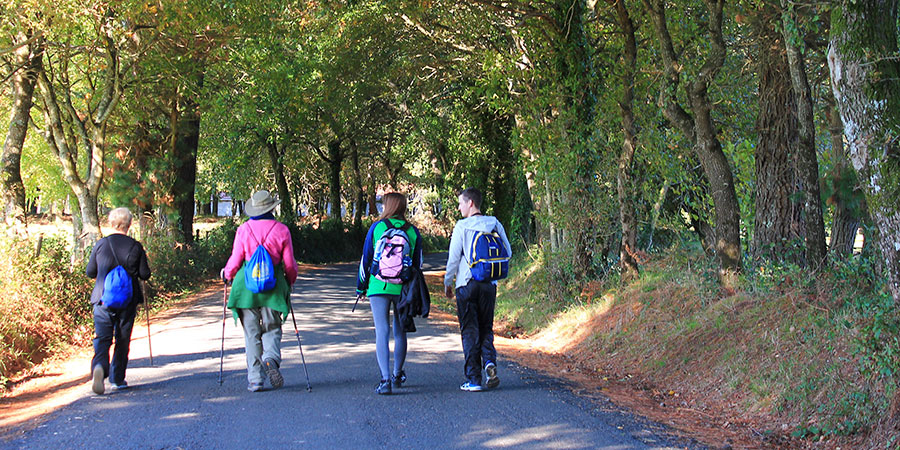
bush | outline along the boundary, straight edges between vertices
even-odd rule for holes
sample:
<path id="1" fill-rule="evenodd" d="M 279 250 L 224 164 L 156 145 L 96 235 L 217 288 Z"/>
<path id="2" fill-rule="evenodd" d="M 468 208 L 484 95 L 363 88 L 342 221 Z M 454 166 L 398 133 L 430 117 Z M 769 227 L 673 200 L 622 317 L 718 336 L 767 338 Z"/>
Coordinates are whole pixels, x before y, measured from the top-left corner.
<path id="1" fill-rule="evenodd" d="M 237 225 L 233 220 L 229 219 L 209 233 L 207 238 L 190 245 L 183 242 L 180 233 L 163 230 L 156 230 L 148 235 L 142 243 L 147 253 L 152 275 L 148 283 L 152 299 L 185 292 L 214 276 L 226 263 L 231 251 Z"/>
<path id="2" fill-rule="evenodd" d="M 359 258 L 362 251 L 362 246 L 367 228 L 345 227 L 340 221 L 329 219 L 324 221 L 317 227 L 311 224 L 299 226 L 289 223 L 294 250 L 295 258 L 299 261 L 315 264 L 345 261 L 351 261 Z"/>
<path id="3" fill-rule="evenodd" d="M 12 375 L 35 364 L 51 353 L 53 347 L 60 344 L 84 341 L 89 336 L 92 317 L 90 305 L 88 301 L 94 282 L 85 275 L 83 266 L 70 267 L 71 254 L 63 238 L 43 238 L 40 255 L 35 257 L 36 240 L 4 237 L 0 241 L 0 288 L 4 293 L 0 300 L 0 383 L 5 384 Z"/>

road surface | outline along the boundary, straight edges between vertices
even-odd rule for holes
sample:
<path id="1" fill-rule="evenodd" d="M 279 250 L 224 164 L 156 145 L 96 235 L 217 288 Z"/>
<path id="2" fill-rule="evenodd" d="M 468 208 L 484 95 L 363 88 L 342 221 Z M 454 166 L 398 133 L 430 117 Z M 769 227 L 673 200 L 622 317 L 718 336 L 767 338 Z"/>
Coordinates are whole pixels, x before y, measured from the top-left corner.
<path id="1" fill-rule="evenodd" d="M 561 382 L 539 375 L 499 356 L 500 388 L 478 393 L 461 392 L 463 359 L 457 327 L 431 319 L 417 318 L 418 332 L 409 335 L 409 352 L 406 367 L 408 382 L 389 396 L 378 396 L 372 391 L 380 378 L 374 352 L 374 329 L 368 304 L 362 302 L 353 314 L 356 265 L 340 264 L 300 274 L 292 298 L 312 387 L 309 393 L 291 320 L 285 322 L 282 346 L 284 388 L 256 393 L 248 393 L 242 331 L 227 314 L 223 386 L 217 383 L 222 327 L 222 294 L 208 296 L 169 321 L 153 325 L 154 366 L 150 367 L 145 336 L 134 335 L 127 380 L 133 388 L 96 397 L 85 383 L 83 397 L 52 413 L 37 428 L 13 434 L 13 439 L 0 442 L 0 448 L 47 449 L 89 448 L 100 449 L 135 448 L 159 449 L 302 448 L 425 448 L 644 449 L 699 448 L 696 444 L 665 436 L 663 428 L 631 415 L 575 396 Z M 436 270 L 443 260 L 440 256 L 427 259 Z"/>

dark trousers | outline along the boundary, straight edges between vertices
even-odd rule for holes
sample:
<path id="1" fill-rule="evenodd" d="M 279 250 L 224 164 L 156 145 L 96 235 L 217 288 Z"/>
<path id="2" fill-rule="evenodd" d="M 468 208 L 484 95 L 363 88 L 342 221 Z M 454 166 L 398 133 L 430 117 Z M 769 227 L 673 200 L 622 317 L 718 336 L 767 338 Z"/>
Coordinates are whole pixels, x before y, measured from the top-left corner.
<path id="1" fill-rule="evenodd" d="M 131 336 L 136 315 L 137 304 L 133 303 L 123 310 L 109 310 L 99 305 L 94 305 L 93 316 L 95 331 L 93 342 L 94 354 L 91 364 L 91 373 L 98 364 L 104 369 L 104 377 L 109 377 L 112 383 L 119 384 L 124 382 L 127 367 Z M 114 339 L 115 345 L 111 364 L 109 352 Z"/>
<path id="2" fill-rule="evenodd" d="M 493 324 L 496 296 L 496 286 L 489 282 L 479 282 L 471 279 L 468 284 L 456 290 L 457 309 L 465 361 L 465 375 L 467 380 L 480 385 L 482 380 L 482 371 L 483 365 L 489 362 L 496 362 L 496 352 L 493 341 Z"/>

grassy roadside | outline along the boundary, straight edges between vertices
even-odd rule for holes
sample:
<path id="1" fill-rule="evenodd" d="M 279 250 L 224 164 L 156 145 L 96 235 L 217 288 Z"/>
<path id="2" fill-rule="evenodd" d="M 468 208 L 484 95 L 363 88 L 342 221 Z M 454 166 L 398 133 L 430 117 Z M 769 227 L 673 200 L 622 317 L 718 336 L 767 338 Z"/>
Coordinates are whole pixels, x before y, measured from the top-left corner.
<path id="1" fill-rule="evenodd" d="M 643 268 L 640 278 L 621 286 L 616 279 L 585 285 L 578 296 L 567 304 L 552 303 L 544 296 L 547 273 L 538 254 L 519 262 L 498 293 L 496 332 L 518 339 L 539 352 L 562 356 L 580 373 L 594 374 L 594 378 L 623 380 L 654 397 L 661 407 L 719 418 L 724 425 L 743 424 L 753 440 L 764 446 L 856 448 L 887 410 L 896 382 L 898 322 L 889 297 L 861 277 L 864 266 L 843 265 L 814 277 L 795 267 L 762 267 L 743 280 L 742 288 L 734 293 L 721 292 L 711 268 L 702 253 L 679 250 L 654 256 Z M 900 444 L 885 442 L 887 449 Z"/>

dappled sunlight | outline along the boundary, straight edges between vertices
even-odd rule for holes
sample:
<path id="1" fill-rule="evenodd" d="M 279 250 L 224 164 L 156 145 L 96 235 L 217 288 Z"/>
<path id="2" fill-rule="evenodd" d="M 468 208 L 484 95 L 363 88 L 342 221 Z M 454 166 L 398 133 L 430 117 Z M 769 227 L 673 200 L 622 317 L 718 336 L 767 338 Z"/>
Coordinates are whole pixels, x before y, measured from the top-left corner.
<path id="1" fill-rule="evenodd" d="M 240 398 L 237 396 L 219 396 L 217 397 L 209 398 L 201 400 L 204 402 L 211 403 L 226 403 L 237 402 Z"/>
<path id="2" fill-rule="evenodd" d="M 601 317 L 610 312 L 614 303 L 614 297 L 610 294 L 606 294 L 592 304 L 570 308 L 564 313 L 560 314 L 549 323 L 547 327 L 531 339 L 532 346 L 543 351 L 552 353 L 565 352 L 583 341 L 596 331 L 591 325 L 597 317 Z"/>
<path id="3" fill-rule="evenodd" d="M 201 419 L 201 414 L 193 412 L 191 413 L 179 413 L 161 417 L 160 420 L 176 420 L 197 419 Z"/>
<path id="4" fill-rule="evenodd" d="M 583 449 L 587 448 L 613 450 L 634 448 L 630 445 L 617 445 L 599 446 L 594 442 L 585 441 L 584 437 L 587 430 L 575 428 L 563 423 L 555 423 L 540 426 L 520 428 L 482 424 L 475 425 L 471 431 L 460 436 L 460 446 L 466 448 L 522 448 L 555 449 Z"/>

